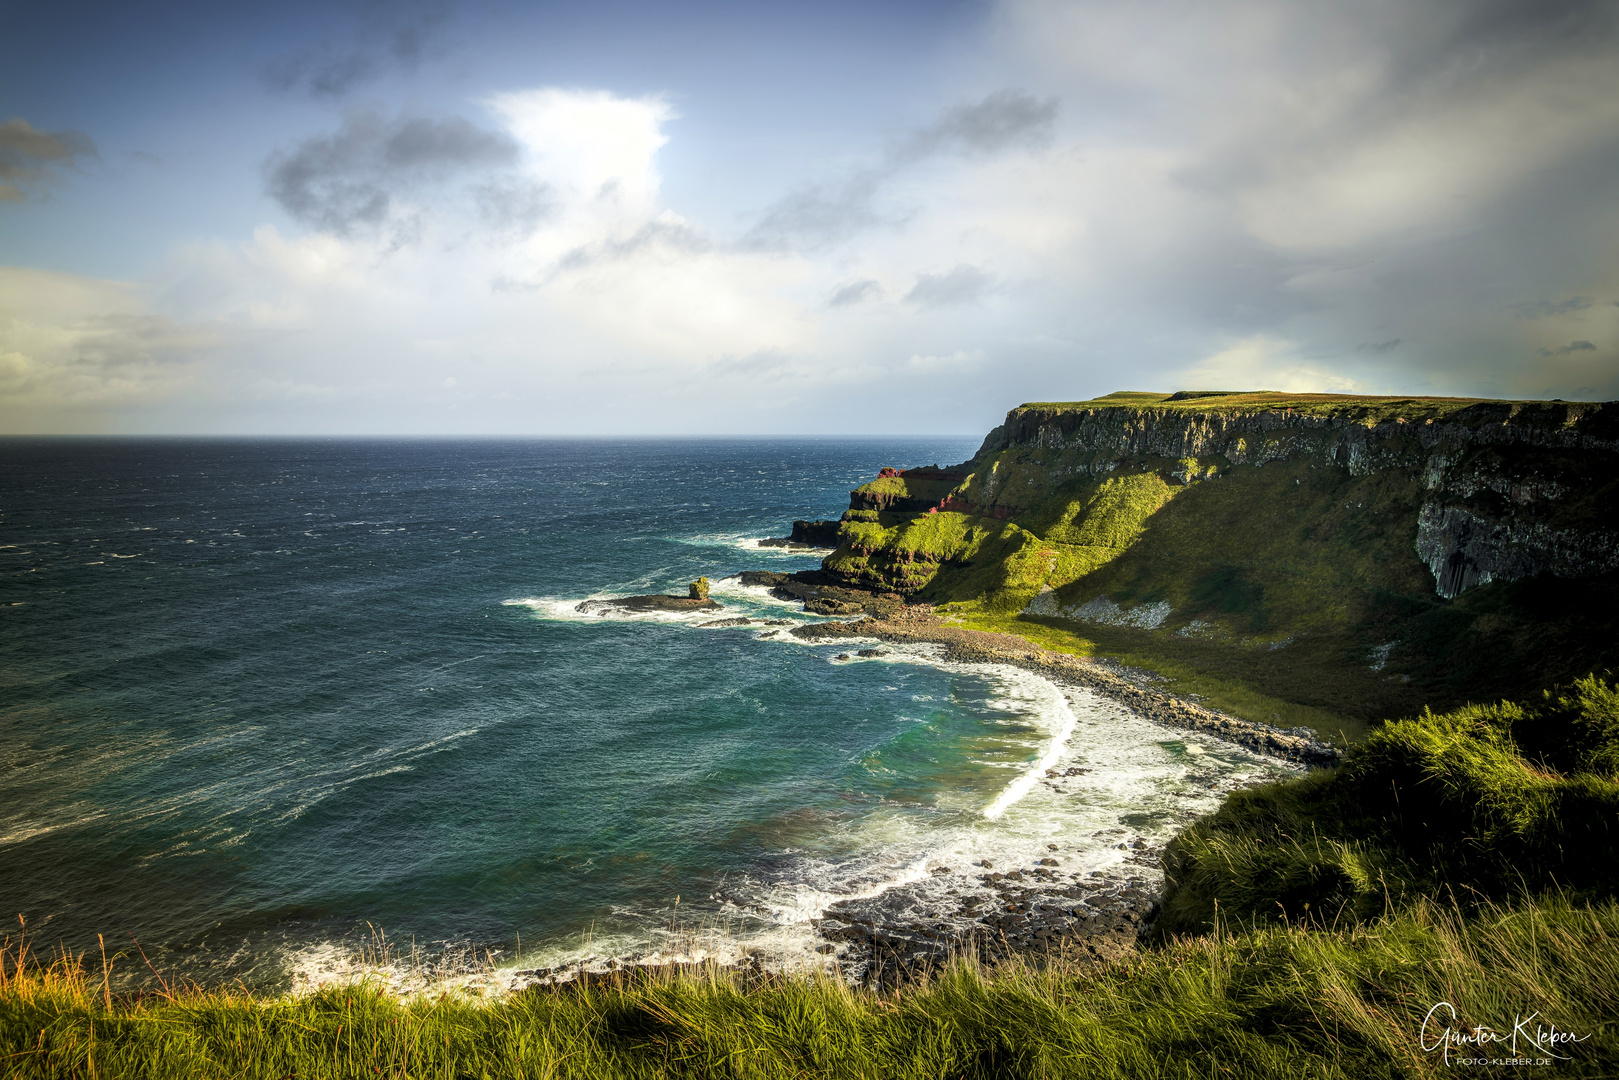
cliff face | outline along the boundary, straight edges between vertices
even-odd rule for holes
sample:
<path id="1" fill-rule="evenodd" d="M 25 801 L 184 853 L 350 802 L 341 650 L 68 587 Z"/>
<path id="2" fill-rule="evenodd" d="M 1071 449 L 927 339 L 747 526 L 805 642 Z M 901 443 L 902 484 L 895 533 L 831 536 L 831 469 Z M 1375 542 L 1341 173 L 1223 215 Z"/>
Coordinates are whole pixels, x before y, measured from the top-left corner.
<path id="1" fill-rule="evenodd" d="M 1416 655 L 1413 639 L 1463 595 L 1478 615 L 1513 582 L 1607 582 L 1619 573 L 1619 404 L 1279 395 L 1120 394 L 1090 402 L 1014 408 L 969 463 L 953 468 L 892 471 L 852 493 L 837 549 L 824 568 L 853 584 L 1094 625 L 1123 626 L 1252 647 L 1282 647 L 1301 635 L 1346 634 L 1378 664 Z M 1523 631 L 1515 600 L 1499 618 Z"/>

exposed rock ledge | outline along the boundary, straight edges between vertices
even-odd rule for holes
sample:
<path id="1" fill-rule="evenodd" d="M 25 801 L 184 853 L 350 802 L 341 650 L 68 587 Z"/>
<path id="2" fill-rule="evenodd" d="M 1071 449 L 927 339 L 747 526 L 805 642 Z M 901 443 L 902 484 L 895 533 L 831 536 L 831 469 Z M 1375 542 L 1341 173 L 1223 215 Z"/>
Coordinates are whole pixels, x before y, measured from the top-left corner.
<path id="1" fill-rule="evenodd" d="M 719 603 L 713 600 L 657 594 L 583 601 L 575 607 L 576 611 L 587 614 L 606 614 L 613 611 L 643 612 L 660 611 L 686 612 L 723 609 Z"/>
<path id="2" fill-rule="evenodd" d="M 791 535 L 786 537 L 770 538 L 758 541 L 759 547 L 783 547 L 791 549 L 835 549 L 838 545 L 838 536 L 841 520 L 821 521 L 794 520 Z"/>

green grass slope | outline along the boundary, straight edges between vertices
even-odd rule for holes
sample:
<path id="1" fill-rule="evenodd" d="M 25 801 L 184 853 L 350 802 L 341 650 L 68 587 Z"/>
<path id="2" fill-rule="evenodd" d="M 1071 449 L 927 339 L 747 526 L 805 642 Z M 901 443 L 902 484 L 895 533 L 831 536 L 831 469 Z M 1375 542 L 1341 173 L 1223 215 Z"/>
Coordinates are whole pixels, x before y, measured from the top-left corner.
<path id="1" fill-rule="evenodd" d="M 1442 896 L 1464 905 L 1557 891 L 1602 900 L 1619 894 L 1619 692 L 1602 678 L 1588 677 L 1529 706 L 1505 702 L 1386 723 L 1350 750 L 1341 767 L 1237 793 L 1173 841 L 1166 856 L 1167 891 L 1157 929 L 1160 934 L 1207 931 L 1223 917 L 1227 923 L 1283 922 L 1298 925 L 1336 925 L 1380 916 L 1419 897 Z"/>
<path id="2" fill-rule="evenodd" d="M 1009 429 L 1041 417 L 1020 442 L 997 446 L 994 434 L 975 460 L 954 469 L 910 470 L 856 490 L 828 569 L 854 583 L 928 600 L 982 628 L 1012 631 L 1076 653 L 1109 655 L 1158 670 L 1241 716 L 1354 732 L 1377 717 L 1525 693 L 1619 662 L 1619 573 L 1552 574 L 1474 584 L 1452 599 L 1441 596 L 1417 546 L 1421 512 L 1441 495 L 1468 513 L 1510 518 L 1525 535 L 1580 536 L 1579 529 L 1615 527 L 1619 464 L 1601 407 L 1558 403 L 1260 394 L 1117 394 L 1092 402 L 1024 406 L 1008 415 Z M 1179 445 L 1220 446 L 1224 453 L 1193 455 L 1146 453 Z M 1461 449 L 1432 450 L 1442 436 Z M 1496 434 L 1505 426 L 1519 436 L 1504 443 Z"/>

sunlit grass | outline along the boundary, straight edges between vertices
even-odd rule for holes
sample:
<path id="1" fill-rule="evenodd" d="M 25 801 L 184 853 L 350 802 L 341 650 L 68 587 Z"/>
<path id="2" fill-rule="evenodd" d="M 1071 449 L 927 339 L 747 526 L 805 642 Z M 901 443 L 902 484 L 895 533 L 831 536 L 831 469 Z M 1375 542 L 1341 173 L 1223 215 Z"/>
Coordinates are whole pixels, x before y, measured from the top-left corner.
<path id="1" fill-rule="evenodd" d="M 964 961 L 907 990 L 885 993 L 861 991 L 825 973 L 753 980 L 717 969 L 645 975 L 595 987 L 533 989 L 484 1002 L 451 994 L 398 997 L 365 980 L 293 998 L 263 998 L 239 989 L 160 986 L 142 995 L 114 995 L 103 978 L 98 956 L 34 964 L 15 938 L 5 943 L 0 981 L 0 1057 L 5 1075 L 20 1077 L 941 1077 L 1385 1077 L 1448 1074 L 1437 1054 L 1422 1052 L 1416 1036 L 1426 1012 L 1439 1001 L 1453 1002 L 1465 1022 L 1510 1027 L 1513 1015 L 1537 1011 L 1563 1029 L 1589 1035 L 1557 1076 L 1604 1076 L 1619 1051 L 1619 908 L 1610 903 L 1584 907 L 1553 899 L 1490 908 L 1470 916 L 1425 902 L 1372 924 L 1325 932 L 1287 926 L 1179 940 L 1098 968 L 1012 965 L 991 972 Z"/>

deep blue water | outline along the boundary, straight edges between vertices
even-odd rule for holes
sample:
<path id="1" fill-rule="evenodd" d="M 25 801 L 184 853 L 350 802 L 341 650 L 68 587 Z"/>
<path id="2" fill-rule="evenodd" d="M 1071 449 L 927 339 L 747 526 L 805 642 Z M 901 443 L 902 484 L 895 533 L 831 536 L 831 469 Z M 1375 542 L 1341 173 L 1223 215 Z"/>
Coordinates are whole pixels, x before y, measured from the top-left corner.
<path id="1" fill-rule="evenodd" d="M 746 933 L 800 925 L 828 897 L 880 886 L 946 839 L 965 853 L 988 827 L 1049 833 L 1050 812 L 986 823 L 984 810 L 1051 742 L 1057 698 L 1038 687 L 906 656 L 857 664 L 755 627 L 701 628 L 699 620 L 584 618 L 573 607 L 588 596 L 676 590 L 705 574 L 730 612 L 799 620 L 793 607 L 717 579 L 744 569 L 814 567 L 819 557 L 758 550 L 752 539 L 785 533 L 794 517 L 836 517 L 852 488 L 883 467 L 964 460 L 972 440 L 368 441 L 7 440 L 0 447 L 0 912 L 27 917 L 37 943 L 139 940 L 151 956 L 201 977 L 225 974 L 272 982 L 369 922 L 398 939 L 514 951 L 519 935 L 529 963 L 653 941 L 676 910 Z M 1152 760 L 1180 777 L 1187 757 L 1174 741 L 1151 743 Z M 1168 801 L 1136 807 L 1140 829 L 1171 823 Z"/>

